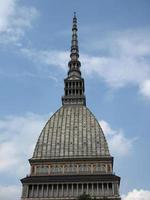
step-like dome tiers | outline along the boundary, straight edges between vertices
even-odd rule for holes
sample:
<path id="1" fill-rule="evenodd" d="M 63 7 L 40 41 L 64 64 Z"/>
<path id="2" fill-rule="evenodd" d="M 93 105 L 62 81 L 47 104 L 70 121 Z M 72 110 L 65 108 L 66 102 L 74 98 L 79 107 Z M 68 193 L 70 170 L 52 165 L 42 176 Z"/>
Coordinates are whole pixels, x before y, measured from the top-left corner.
<path id="1" fill-rule="evenodd" d="M 37 142 L 32 159 L 47 159 L 78 158 L 103 157 L 110 157 L 108 146 L 105 137 L 101 128 L 98 122 L 94 116 L 86 106 L 80 105 L 64 105 L 49 119 L 41 133 Z"/>

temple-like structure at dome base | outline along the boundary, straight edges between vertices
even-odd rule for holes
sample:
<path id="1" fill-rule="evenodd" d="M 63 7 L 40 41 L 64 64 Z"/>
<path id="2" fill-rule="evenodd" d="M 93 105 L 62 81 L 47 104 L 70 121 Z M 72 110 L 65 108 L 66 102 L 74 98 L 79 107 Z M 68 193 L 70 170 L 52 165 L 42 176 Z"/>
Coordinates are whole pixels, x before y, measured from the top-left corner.
<path id="1" fill-rule="evenodd" d="M 32 157 L 29 161 L 31 166 L 31 174 L 21 180 L 23 188 L 22 191 L 22 200 L 61 200 L 78 199 L 81 194 L 89 194 L 91 197 L 96 199 L 121 200 L 119 193 L 120 177 L 113 174 L 113 157 L 110 155 L 106 139 L 100 125 L 93 114 L 91 112 L 86 106 L 86 100 L 84 92 L 84 79 L 82 78 L 80 69 L 81 65 L 79 58 L 79 52 L 77 34 L 77 19 L 75 14 L 73 19 L 71 53 L 70 56 L 71 59 L 68 64 L 69 69 L 67 78 L 64 81 L 65 85 L 64 90 L 64 95 L 62 98 L 62 107 L 48 120 L 39 137 Z"/>

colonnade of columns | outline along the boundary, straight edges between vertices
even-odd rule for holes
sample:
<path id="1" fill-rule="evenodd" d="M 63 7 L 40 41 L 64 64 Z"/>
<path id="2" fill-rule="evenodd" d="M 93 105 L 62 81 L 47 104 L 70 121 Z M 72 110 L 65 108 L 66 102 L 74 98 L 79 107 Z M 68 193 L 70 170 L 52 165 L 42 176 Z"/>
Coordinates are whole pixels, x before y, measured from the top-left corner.
<path id="1" fill-rule="evenodd" d="M 89 194 L 96 197 L 111 196 L 118 195 L 118 187 L 117 183 L 100 183 L 96 182 L 98 183 L 71 183 L 55 184 L 57 183 L 51 184 L 41 184 L 25 185 L 24 188 L 26 191 L 23 191 L 22 197 L 25 198 L 36 198 L 36 197 L 40 198 L 40 197 L 44 198 L 51 197 L 55 198 L 71 197 L 77 197 L 83 194 L 84 193 Z"/>

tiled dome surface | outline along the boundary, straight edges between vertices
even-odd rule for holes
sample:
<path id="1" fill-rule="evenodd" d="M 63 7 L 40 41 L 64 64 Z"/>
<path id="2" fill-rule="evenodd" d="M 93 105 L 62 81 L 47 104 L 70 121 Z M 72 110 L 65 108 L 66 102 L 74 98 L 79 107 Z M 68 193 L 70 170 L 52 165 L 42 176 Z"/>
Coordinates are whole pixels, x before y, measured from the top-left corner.
<path id="1" fill-rule="evenodd" d="M 32 159 L 36 159 L 71 158 L 83 158 L 106 156 L 110 156 L 108 146 L 105 137 L 101 128 L 98 122 L 94 116 L 87 107 L 80 105 L 67 105 L 63 106 L 49 119 L 41 133 L 37 142 Z"/>

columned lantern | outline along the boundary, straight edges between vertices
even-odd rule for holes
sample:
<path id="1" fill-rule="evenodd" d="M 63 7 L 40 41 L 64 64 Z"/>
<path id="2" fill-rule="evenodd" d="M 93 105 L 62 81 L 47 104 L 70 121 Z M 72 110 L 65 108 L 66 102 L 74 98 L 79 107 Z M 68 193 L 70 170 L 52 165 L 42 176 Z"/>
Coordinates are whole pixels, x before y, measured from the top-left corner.
<path id="1" fill-rule="evenodd" d="M 119 193 L 120 178 L 113 173 L 113 158 L 110 154 L 107 142 L 102 129 L 96 118 L 86 106 L 86 101 L 84 84 L 84 80 L 81 75 L 80 67 L 78 42 L 77 33 L 77 19 L 75 13 L 73 18 L 72 35 L 70 59 L 68 65 L 69 68 L 67 78 L 64 79 L 64 95 L 62 98 L 62 107 L 56 111 L 46 124 L 41 133 L 36 144 L 34 152 L 32 157 L 29 161 L 31 166 L 31 170 L 30 175 L 22 179 L 22 200 L 58 200 L 77 199 L 84 194 L 89 194 L 93 198 L 100 199 L 119 200 L 121 199 Z"/>

